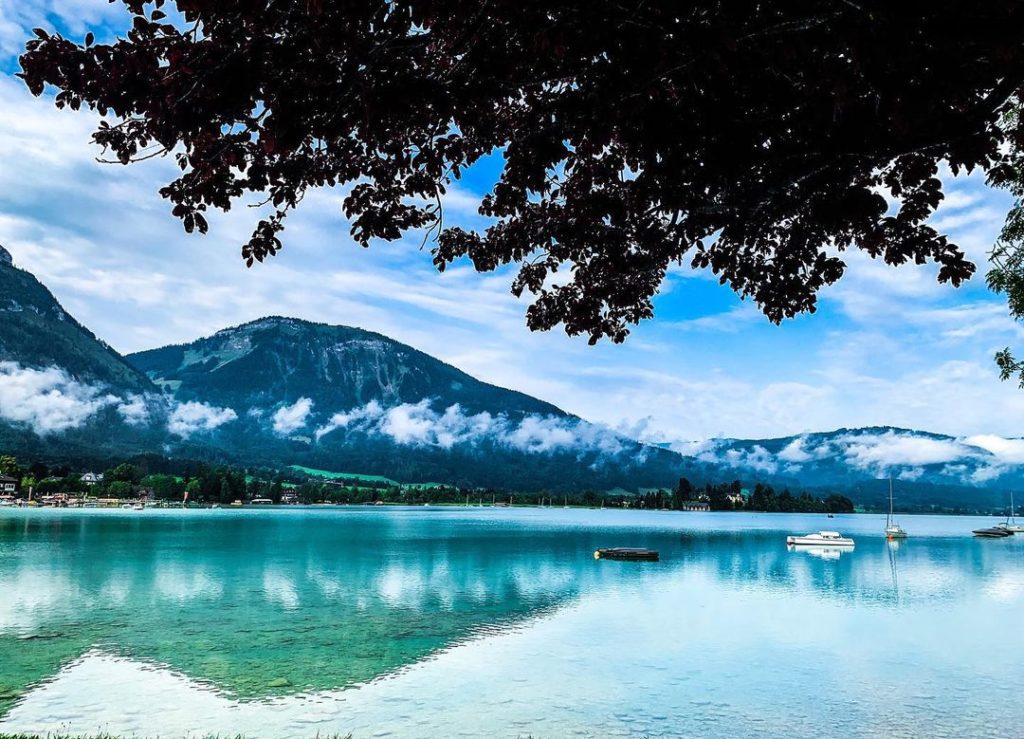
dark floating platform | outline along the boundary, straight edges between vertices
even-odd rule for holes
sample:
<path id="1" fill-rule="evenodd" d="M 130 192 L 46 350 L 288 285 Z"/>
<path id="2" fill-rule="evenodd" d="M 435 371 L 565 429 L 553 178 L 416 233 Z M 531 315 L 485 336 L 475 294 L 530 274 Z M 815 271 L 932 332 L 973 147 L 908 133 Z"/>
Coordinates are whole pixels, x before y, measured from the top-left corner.
<path id="1" fill-rule="evenodd" d="M 634 561 L 659 561 L 659 551 L 640 548 L 606 548 L 596 550 L 594 554 L 595 559 L 604 559 Z"/>

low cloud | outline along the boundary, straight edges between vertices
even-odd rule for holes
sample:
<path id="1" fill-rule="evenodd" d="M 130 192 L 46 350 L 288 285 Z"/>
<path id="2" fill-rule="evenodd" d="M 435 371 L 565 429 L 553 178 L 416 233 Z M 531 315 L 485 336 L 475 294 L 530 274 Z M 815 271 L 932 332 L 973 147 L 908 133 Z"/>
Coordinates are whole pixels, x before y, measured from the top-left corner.
<path id="1" fill-rule="evenodd" d="M 118 397 L 103 392 L 101 387 L 77 381 L 62 369 L 54 367 L 42 370 L 23 367 L 17 362 L 0 361 L 0 418 L 13 423 L 26 425 L 38 434 L 43 435 L 80 427 L 101 410 L 118 402 Z"/>
<path id="2" fill-rule="evenodd" d="M 777 458 L 782 461 L 793 464 L 800 464 L 811 460 L 815 457 L 805 448 L 805 437 L 799 437 L 791 442 L 777 454 Z"/>
<path id="3" fill-rule="evenodd" d="M 746 468 L 758 472 L 773 474 L 777 472 L 778 464 L 774 455 L 760 445 L 755 445 L 750 449 L 729 449 L 722 459 L 733 468 Z"/>
<path id="4" fill-rule="evenodd" d="M 435 410 L 428 398 L 414 404 L 408 403 L 385 409 L 378 401 L 372 401 L 364 406 L 333 415 L 328 422 L 315 430 L 317 439 L 340 430 L 348 432 L 383 436 L 400 445 L 429 446 L 446 449 L 465 444 L 471 445 L 486 442 L 532 454 L 546 454 L 571 451 L 616 455 L 633 447 L 630 442 L 609 429 L 575 419 L 556 416 L 529 415 L 519 420 L 513 420 L 504 415 L 487 413 L 468 414 L 456 403 L 441 411 Z"/>
<path id="5" fill-rule="evenodd" d="M 769 452 L 763 445 L 723 440 L 674 443 L 671 448 L 675 451 L 703 462 L 769 474 L 780 471 L 799 476 L 802 471 L 820 464 L 835 463 L 863 473 L 867 477 L 893 476 L 900 480 L 913 481 L 921 479 L 926 471 L 949 482 L 981 485 L 996 479 L 1024 463 L 1024 439 L 1007 438 L 991 434 L 962 437 L 939 437 L 894 429 L 885 431 L 852 431 L 826 437 L 807 435 L 792 439 L 776 453 Z"/>
<path id="6" fill-rule="evenodd" d="M 966 444 L 983 449 L 992 454 L 1002 462 L 1008 464 L 1024 464 L 1024 439 L 1010 439 L 991 434 L 984 434 L 967 437 L 963 440 Z"/>
<path id="7" fill-rule="evenodd" d="M 237 413 L 233 409 L 216 407 L 205 403 L 197 402 L 187 402 L 174 408 L 170 415 L 168 426 L 169 432 L 185 438 L 199 432 L 211 431 L 237 418 Z"/>
<path id="8" fill-rule="evenodd" d="M 149 425 L 151 421 L 150 405 L 143 395 L 130 395 L 118 405 L 117 410 L 124 421 L 130 425 L 138 427 Z"/>
<path id="9" fill-rule="evenodd" d="M 274 433 L 285 436 L 302 428 L 307 424 L 313 405 L 313 400 L 303 397 L 290 406 L 285 406 L 276 411 L 272 420 Z"/>
<path id="10" fill-rule="evenodd" d="M 967 446 L 954 439 L 938 439 L 894 432 L 891 431 L 883 434 L 840 437 L 837 441 L 848 463 L 859 469 L 884 471 L 897 466 L 909 466 L 913 467 L 940 464 L 974 455 Z"/>

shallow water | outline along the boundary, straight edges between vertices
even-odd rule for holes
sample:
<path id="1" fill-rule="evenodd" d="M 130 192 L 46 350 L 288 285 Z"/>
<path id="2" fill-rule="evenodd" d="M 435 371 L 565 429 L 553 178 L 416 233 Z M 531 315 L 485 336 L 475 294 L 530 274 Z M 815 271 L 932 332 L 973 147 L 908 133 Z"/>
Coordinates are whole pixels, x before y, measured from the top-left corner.
<path id="1" fill-rule="evenodd" d="M 1019 696 L 1024 686 L 1024 535 L 1004 540 L 974 540 L 969 532 L 993 519 L 908 516 L 901 521 L 913 537 L 896 548 L 880 538 L 883 519 L 873 516 L 710 514 L 606 510 L 351 507 L 347 508 L 194 511 L 0 511 L 0 731 L 93 731 L 166 736 L 209 733 L 288 736 L 340 733 L 406 736 L 1009 736 L 1024 722 Z M 788 552 L 784 536 L 832 527 L 858 539 L 853 552 Z M 603 546 L 647 546 L 661 550 L 659 563 L 597 562 L 591 553 Z"/>

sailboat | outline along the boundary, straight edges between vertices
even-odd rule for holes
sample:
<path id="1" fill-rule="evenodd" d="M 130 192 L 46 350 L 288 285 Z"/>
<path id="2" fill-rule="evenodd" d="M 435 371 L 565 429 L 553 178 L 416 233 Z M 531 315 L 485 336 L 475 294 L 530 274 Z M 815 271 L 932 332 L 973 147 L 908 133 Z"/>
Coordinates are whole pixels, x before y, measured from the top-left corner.
<path id="1" fill-rule="evenodd" d="M 887 516 L 885 532 L 886 538 L 890 540 L 900 539 L 904 539 L 908 536 L 905 530 L 895 521 L 893 513 L 893 492 L 892 479 L 890 476 L 889 481 L 889 511 Z"/>
<path id="2" fill-rule="evenodd" d="M 1015 523 L 1015 513 L 1013 497 L 1013 493 L 1011 489 L 1010 494 L 1010 509 L 1005 523 L 996 524 L 996 527 L 1005 531 L 1015 533 L 1024 533 L 1024 526 Z"/>

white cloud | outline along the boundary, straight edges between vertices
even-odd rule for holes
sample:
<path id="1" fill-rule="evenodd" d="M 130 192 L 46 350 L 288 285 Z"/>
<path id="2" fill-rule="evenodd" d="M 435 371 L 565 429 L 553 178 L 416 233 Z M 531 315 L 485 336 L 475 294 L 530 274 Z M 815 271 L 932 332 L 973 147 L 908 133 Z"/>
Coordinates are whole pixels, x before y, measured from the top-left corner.
<path id="1" fill-rule="evenodd" d="M 1008 464 L 1024 464 L 1024 439 L 1016 438 L 1009 439 L 992 434 L 981 434 L 967 437 L 963 439 L 964 443 L 983 449 L 991 453 L 1002 462 Z"/>
<path id="2" fill-rule="evenodd" d="M 45 434 L 64 431 L 81 426 L 102 409 L 118 402 L 118 397 L 103 392 L 100 387 L 79 382 L 61 369 L 54 367 L 41 370 L 26 368 L 15 362 L 5 361 L 0 363 L 0 417 L 8 421 L 29 426 L 38 434 Z"/>
<path id="3" fill-rule="evenodd" d="M 283 436 L 287 435 L 304 427 L 312 410 L 313 404 L 311 399 L 303 397 L 290 406 L 284 406 L 276 411 L 272 419 L 273 429 L 276 434 Z"/>
<path id="4" fill-rule="evenodd" d="M 655 299 L 657 319 L 642 325 L 624 345 L 588 347 L 584 340 L 526 331 L 522 303 L 508 294 L 509 269 L 481 276 L 461 262 L 438 276 L 416 237 L 363 251 L 349 240 L 336 189 L 310 193 L 287 227 L 285 250 L 268 264 L 246 271 L 236 254 L 256 218 L 242 203 L 227 215 L 214 214 L 209 237 L 185 236 L 156 190 L 176 175 L 173 162 L 159 159 L 130 167 L 98 165 L 89 139 L 97 119 L 91 112 L 54 111 L 52 97 L 33 98 L 18 79 L 0 74 L 0 238 L 23 267 L 38 275 L 72 314 L 122 352 L 179 343 L 273 311 L 312 320 L 363 326 L 402 340 L 490 382 L 532 393 L 582 417 L 620 429 L 648 417 L 647 439 L 783 436 L 846 426 L 895 425 L 958 434 L 1016 434 L 1024 397 L 1011 383 L 1000 384 L 990 359 L 995 349 L 1022 343 L 1019 327 L 1005 317 L 1005 301 L 988 293 L 980 278 L 957 290 L 936 283 L 934 266 L 894 268 L 849 252 L 847 277 L 823 294 L 818 315 L 774 327 L 716 283 L 714 275 L 673 267 L 673 281 Z M 124 7 L 99 0 L 0 0 L 0 53 L 14 54 L 35 25 L 51 25 L 58 13 L 74 35 L 100 22 L 108 31 L 120 23 Z M 1008 200 L 976 176 L 951 180 L 936 219 L 974 256 L 983 257 L 999 229 Z M 449 223 L 478 224 L 478 193 L 453 188 L 444 200 Z M 444 433 L 435 437 L 415 412 L 390 417 L 390 428 L 397 436 L 448 443 Z M 562 430 L 539 425 L 529 446 L 557 445 Z M 118 213 L 118 229 L 110 229 L 110 213 Z"/>
<path id="5" fill-rule="evenodd" d="M 749 449 L 728 449 L 720 459 L 732 467 L 749 469 L 755 471 L 774 475 L 778 468 L 777 459 L 766 449 L 758 444 Z"/>
<path id="6" fill-rule="evenodd" d="M 174 408 L 170 415 L 168 426 L 170 432 L 182 437 L 188 437 L 195 433 L 214 430 L 224 424 L 236 419 L 237 415 L 233 409 L 215 407 L 206 403 L 196 402 L 187 402 Z"/>
<path id="7" fill-rule="evenodd" d="M 100 25 L 125 14 L 123 7 L 96 0 L 16 0 L 8 2 L 0 2 L 0 54 L 14 55 L 23 51 L 25 42 L 32 37 L 31 28 L 37 24 L 52 28 L 52 24 L 45 22 L 51 19 L 59 20 L 61 27 L 73 36 L 82 36 L 88 30 L 95 30 Z"/>
<path id="8" fill-rule="evenodd" d="M 623 437 L 607 428 L 575 419 L 555 416 L 528 415 L 517 421 L 504 416 L 487 413 L 468 414 L 456 403 L 439 412 L 433 408 L 430 398 L 385 409 L 375 400 L 362 407 L 333 415 L 328 422 L 316 430 L 316 439 L 341 429 L 359 433 L 386 436 L 398 445 L 431 446 L 449 449 L 458 444 L 474 444 L 487 442 L 533 454 L 545 454 L 564 451 L 595 452 L 604 455 L 616 455 L 633 446 Z"/>
<path id="9" fill-rule="evenodd" d="M 936 439 L 892 432 L 881 434 L 843 437 L 838 442 L 845 448 L 844 455 L 847 461 L 854 466 L 866 470 L 886 470 L 895 466 L 916 466 L 940 464 L 972 455 L 970 450 L 955 440 Z"/>
<path id="10" fill-rule="evenodd" d="M 354 424 L 362 427 L 365 421 L 375 422 L 383 415 L 384 409 L 377 400 L 372 400 L 364 406 L 347 412 L 335 413 L 326 424 L 318 428 L 315 433 L 317 440 L 338 429 L 345 429 Z"/>
<path id="11" fill-rule="evenodd" d="M 805 438 L 799 437 L 791 442 L 779 452 L 777 456 L 779 460 L 786 462 L 798 464 L 811 460 L 815 457 L 804 448 Z"/>
<path id="12" fill-rule="evenodd" d="M 670 445 L 671 450 L 676 452 L 683 456 L 700 458 L 702 455 L 713 454 L 718 445 L 715 440 L 705 439 L 706 440 L 672 442 Z"/>
<path id="13" fill-rule="evenodd" d="M 144 396 L 135 394 L 131 394 L 117 406 L 117 410 L 125 422 L 133 426 L 144 426 L 150 423 L 151 419 L 149 404 Z"/>

